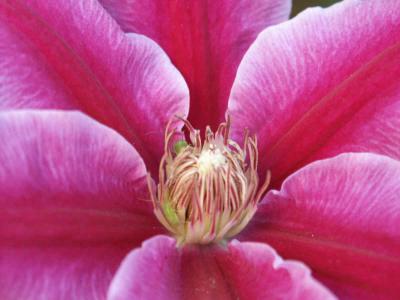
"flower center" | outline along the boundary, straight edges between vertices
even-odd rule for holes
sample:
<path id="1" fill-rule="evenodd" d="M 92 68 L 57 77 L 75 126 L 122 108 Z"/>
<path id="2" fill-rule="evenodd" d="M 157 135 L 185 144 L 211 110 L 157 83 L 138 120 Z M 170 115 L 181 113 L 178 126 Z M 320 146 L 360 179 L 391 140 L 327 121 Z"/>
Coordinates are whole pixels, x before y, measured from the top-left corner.
<path id="1" fill-rule="evenodd" d="M 227 161 L 225 157 L 222 153 L 220 149 L 217 149 L 213 150 L 203 150 L 200 155 L 197 162 L 197 167 L 199 171 L 199 173 L 205 174 L 219 168 L 227 165 Z"/>
<path id="2" fill-rule="evenodd" d="M 249 137 L 245 131 L 244 145 L 243 149 L 235 142 L 229 138 L 230 121 L 220 124 L 218 129 L 214 134 L 207 126 L 204 141 L 200 138 L 200 132 L 194 129 L 188 121 L 183 120 L 190 134 L 190 144 L 182 140 L 177 142 L 171 147 L 172 137 L 178 132 L 174 130 L 170 131 L 168 125 L 165 136 L 165 152 L 160 165 L 159 180 L 157 191 L 153 187 L 149 176 L 149 187 L 155 214 L 159 220 L 171 233 L 177 240 L 179 245 L 193 243 L 206 244 L 230 238 L 240 232 L 248 223 L 256 211 L 258 202 L 268 186 L 270 176 L 267 174 L 265 183 L 258 189 L 259 179 L 257 172 L 258 155 L 256 137 Z"/>

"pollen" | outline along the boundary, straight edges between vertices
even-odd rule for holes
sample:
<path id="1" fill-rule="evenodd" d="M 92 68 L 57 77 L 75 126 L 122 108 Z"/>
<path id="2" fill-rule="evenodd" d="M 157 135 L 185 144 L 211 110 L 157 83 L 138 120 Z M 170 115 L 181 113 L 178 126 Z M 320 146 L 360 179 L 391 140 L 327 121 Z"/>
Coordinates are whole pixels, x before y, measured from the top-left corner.
<path id="1" fill-rule="evenodd" d="M 197 164 L 200 173 L 204 173 L 211 172 L 219 168 L 226 167 L 227 167 L 227 159 L 222 153 L 220 149 L 210 150 L 211 149 L 202 151 L 198 159 Z"/>
<path id="2" fill-rule="evenodd" d="M 250 137 L 245 130 L 243 148 L 229 137 L 230 121 L 229 116 L 226 122 L 221 124 L 214 134 L 208 126 L 205 131 L 205 137 L 202 141 L 199 130 L 194 129 L 188 121 L 182 119 L 190 135 L 190 142 L 184 141 L 172 142 L 174 136 L 179 133 L 175 130 L 170 130 L 168 125 L 165 134 L 165 152 L 160 163 L 158 187 L 154 186 L 149 175 L 148 177 L 149 189 L 156 217 L 176 239 L 179 245 L 190 244 L 202 244 L 217 243 L 230 238 L 239 233 L 248 223 L 256 212 L 258 203 L 268 186 L 270 177 L 268 172 L 264 183 L 259 188 L 259 178 L 257 172 L 258 156 L 256 136 Z"/>

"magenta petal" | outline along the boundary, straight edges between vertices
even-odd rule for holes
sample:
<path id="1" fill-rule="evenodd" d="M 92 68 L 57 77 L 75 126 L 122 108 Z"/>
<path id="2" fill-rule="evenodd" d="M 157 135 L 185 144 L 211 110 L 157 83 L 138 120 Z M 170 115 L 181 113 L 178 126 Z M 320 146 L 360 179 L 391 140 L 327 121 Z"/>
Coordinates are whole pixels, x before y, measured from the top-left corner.
<path id="1" fill-rule="evenodd" d="M 167 53 L 171 57 L 172 61 L 183 74 L 190 88 L 191 104 L 189 118 L 196 128 L 203 128 L 207 125 L 216 126 L 224 118 L 229 94 L 239 63 L 245 52 L 260 31 L 270 25 L 287 20 L 292 2 L 288 0 L 243 0 L 195 1 L 185 0 L 171 1 L 157 0 L 153 1 L 131 0 L 99 0 L 115 18 L 125 31 L 140 33 L 150 37 L 158 43 Z"/>
<path id="2" fill-rule="evenodd" d="M 374 152 L 400 159 L 400 87 L 398 80 L 400 73 L 400 19 L 398 15 L 400 8 L 400 2 L 395 0 L 383 3 L 379 1 L 359 1 L 349 0 L 327 9 L 310 9 L 286 23 L 269 28 L 261 34 L 245 56 L 239 68 L 230 99 L 229 108 L 232 116 L 235 135 L 241 137 L 243 128 L 248 127 L 250 131 L 258 135 L 262 170 L 271 169 L 275 185 L 281 182 L 286 176 L 307 163 L 317 159 L 333 156 L 343 152 Z"/>
<path id="3" fill-rule="evenodd" d="M 1 244 L 0 251 L 0 298 L 6 300 L 33 300 L 44 299 L 69 300 L 73 299 L 96 300 L 106 299 L 107 288 L 119 264 L 130 248 L 128 245 L 122 246 L 99 245 L 93 246 L 82 244 L 71 246 L 56 247 L 52 246 L 44 247 L 33 247 L 28 241 L 17 247 L 6 247 Z"/>
<path id="4" fill-rule="evenodd" d="M 241 243 L 235 240 L 229 243 L 227 249 L 217 246 L 204 247 L 198 246 L 190 246 L 177 250 L 174 239 L 164 236 L 158 236 L 145 242 L 141 248 L 133 251 L 126 257 L 111 284 L 109 294 L 109 300 L 146 299 L 202 299 L 303 299 L 336 299 L 332 294 L 310 276 L 309 270 L 301 263 L 282 260 L 273 249 L 264 244 L 256 243 Z"/>
<path id="5" fill-rule="evenodd" d="M 152 227 L 158 223 L 153 216 L 151 204 L 149 200 L 146 182 L 146 171 L 143 161 L 133 147 L 114 131 L 77 112 L 29 110 L 18 110 L 0 113 L 0 140 L 3 141 L 0 150 L 0 181 L 1 221 L 0 234 L 6 240 L 31 239 L 35 240 L 56 239 L 61 242 L 67 237 L 84 241 L 95 241 L 111 239 L 141 242 L 145 238 L 156 232 Z"/>
<path id="6" fill-rule="evenodd" d="M 0 72 L 0 109 L 29 108 L 73 108 L 81 110 L 103 123 L 115 129 L 132 143 L 144 159 L 148 167 L 155 170 L 163 149 L 163 135 L 166 123 L 175 114 L 186 116 L 188 109 L 188 94 L 187 87 L 183 79 L 160 48 L 152 41 L 142 36 L 124 34 L 119 27 L 96 0 L 68 0 L 62 1 L 30 0 L 28 1 L 1 1 L 0 6 L 0 53 L 2 58 Z"/>
<path id="7" fill-rule="evenodd" d="M 299 259 L 311 267 L 315 273 L 317 278 L 321 280 L 343 299 L 397 299 L 400 294 L 400 255 L 400 200 L 400 162 L 383 156 L 358 153 L 360 154 L 344 154 L 331 159 L 315 162 L 305 167 L 286 179 L 280 192 L 272 191 L 268 193 L 255 217 L 252 227 L 242 234 L 244 239 L 266 242 L 274 247 L 285 257 Z"/>
<path id="8" fill-rule="evenodd" d="M 76 297 L 84 299 L 98 299 L 89 295 L 105 295 L 105 290 L 118 263 L 128 251 L 148 237 L 163 231 L 154 217 L 148 199 L 145 179 L 146 171 L 143 161 L 132 146 L 114 131 L 77 112 L 17 110 L 0 113 L 0 139 L 2 143 L 0 153 L 0 299 L 72 299 Z"/>

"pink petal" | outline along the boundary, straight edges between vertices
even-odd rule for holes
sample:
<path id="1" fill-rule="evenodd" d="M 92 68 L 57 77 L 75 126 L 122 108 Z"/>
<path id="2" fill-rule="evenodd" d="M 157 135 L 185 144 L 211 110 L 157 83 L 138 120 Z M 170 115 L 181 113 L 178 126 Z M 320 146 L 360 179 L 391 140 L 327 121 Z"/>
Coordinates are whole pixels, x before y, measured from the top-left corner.
<path id="1" fill-rule="evenodd" d="M 0 6 L 0 54 L 2 58 L 0 72 L 0 109 L 19 108 L 73 108 L 81 110 L 103 123 L 115 129 L 132 143 L 143 157 L 147 165 L 153 170 L 157 168 L 157 163 L 162 153 L 164 128 L 169 119 L 175 114 L 186 115 L 188 110 L 188 92 L 184 80 L 172 65 L 167 57 L 155 43 L 145 37 L 137 35 L 126 35 L 96 0 L 68 0 L 64 1 L 30 0 L 28 1 L 1 1 Z"/>
<path id="2" fill-rule="evenodd" d="M 254 243 L 240 243 L 236 241 L 231 241 L 226 249 L 219 246 L 190 246 L 177 250 L 174 239 L 164 236 L 158 236 L 145 242 L 141 248 L 133 251 L 126 257 L 113 280 L 109 292 L 109 300 L 140 299 L 261 299 L 336 299 L 329 291 L 312 278 L 308 269 L 301 263 L 282 260 L 273 249 L 264 244 Z"/>
<path id="3" fill-rule="evenodd" d="M 14 246 L 6 247 L 2 245 L 0 249 L 0 298 L 7 300 L 31 300 L 46 299 L 69 300 L 73 299 L 96 300 L 106 299 L 107 288 L 120 262 L 129 250 L 129 245 L 121 246 L 98 245 L 94 246 L 83 243 L 72 246 L 55 247 L 50 245 L 37 247 L 31 245 L 29 241 L 16 247 Z"/>
<path id="4" fill-rule="evenodd" d="M 229 103 L 229 110 L 232 115 L 235 137 L 241 137 L 243 128 L 248 127 L 250 131 L 258 135 L 262 170 L 271 169 L 275 186 L 280 183 L 286 176 L 307 163 L 317 159 L 333 156 L 344 151 L 353 152 L 370 151 L 400 158 L 400 87 L 398 80 L 400 73 L 400 19 L 398 15 L 400 8 L 400 2 L 395 0 L 386 1 L 384 6 L 381 1 L 361 1 L 349 0 L 327 9 L 311 8 L 289 22 L 264 30 L 245 56 L 238 72 Z"/>
<path id="5" fill-rule="evenodd" d="M 143 162 L 133 147 L 114 131 L 77 112 L 17 110 L 0 113 L 0 139 L 2 143 L 0 153 L 0 299 L 74 299 L 73 295 L 85 295 L 82 299 L 95 299 L 88 295 L 104 292 L 119 261 L 128 251 L 148 237 L 163 231 L 154 217 L 148 200 L 145 180 L 146 170 Z M 91 280 L 82 283 L 85 278 Z"/>
<path id="6" fill-rule="evenodd" d="M 305 167 L 286 179 L 280 192 L 275 191 L 269 192 L 255 217 L 252 227 L 242 234 L 244 239 L 271 243 L 284 257 L 299 259 L 311 267 L 318 277 L 343 299 L 397 299 L 400 294 L 400 259 L 399 255 L 400 251 L 400 162 L 383 156 L 358 153 L 360 154 L 344 154 L 331 159 L 315 162 Z"/>
<path id="7" fill-rule="evenodd" d="M 195 127 L 203 129 L 207 125 L 217 126 L 224 116 L 226 110 L 228 97 L 239 63 L 248 47 L 252 43 L 259 32 L 267 26 L 287 20 L 291 6 L 291 0 L 247 0 L 191 1 L 185 0 L 171 1 L 157 0 L 153 1 L 131 0 L 99 0 L 119 23 L 125 31 L 145 34 L 161 45 L 184 76 L 190 88 L 191 104 L 189 118 Z"/>

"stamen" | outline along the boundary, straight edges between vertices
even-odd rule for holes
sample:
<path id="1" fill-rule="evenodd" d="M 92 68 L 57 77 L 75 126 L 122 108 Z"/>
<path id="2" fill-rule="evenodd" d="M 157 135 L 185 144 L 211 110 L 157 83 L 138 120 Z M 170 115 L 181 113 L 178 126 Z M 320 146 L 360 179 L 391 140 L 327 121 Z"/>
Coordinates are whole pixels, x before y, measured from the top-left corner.
<path id="1" fill-rule="evenodd" d="M 175 142 L 172 146 L 172 137 L 179 132 L 170 129 L 171 121 L 165 133 L 165 153 L 161 160 L 159 171 L 159 180 L 157 191 L 149 176 L 148 184 L 155 214 L 162 224 L 176 237 L 178 244 L 195 243 L 205 244 L 213 242 L 219 242 L 239 233 L 248 223 L 256 211 L 258 202 L 268 187 L 270 176 L 268 172 L 265 182 L 258 189 L 259 181 L 257 170 L 258 161 L 257 142 L 256 137 L 250 137 L 246 129 L 244 135 L 244 145 L 243 149 L 235 142 L 229 138 L 230 120 L 228 115 L 227 122 L 220 125 L 215 133 L 211 131 L 210 127 L 206 127 L 204 143 L 199 132 L 188 121 L 178 117 L 183 121 L 189 133 L 190 143 L 182 140 Z"/>

